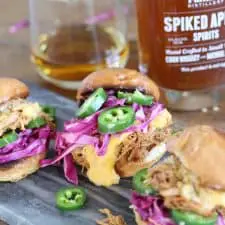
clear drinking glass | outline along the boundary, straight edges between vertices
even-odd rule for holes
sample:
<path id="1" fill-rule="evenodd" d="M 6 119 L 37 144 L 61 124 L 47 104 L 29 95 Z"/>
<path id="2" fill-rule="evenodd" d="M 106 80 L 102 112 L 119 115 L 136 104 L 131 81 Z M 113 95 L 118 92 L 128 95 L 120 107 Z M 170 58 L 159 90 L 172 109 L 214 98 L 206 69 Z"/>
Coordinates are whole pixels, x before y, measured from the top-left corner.
<path id="1" fill-rule="evenodd" d="M 129 49 L 127 39 L 127 19 L 128 8 L 122 0 L 106 0 L 102 1 L 98 0 L 29 0 L 30 12 L 30 20 L 31 38 L 32 54 L 31 59 L 40 76 L 47 81 L 59 87 L 67 89 L 76 89 L 79 85 L 80 81 L 89 73 L 106 67 L 110 68 L 123 67 L 126 65 L 129 53 Z"/>

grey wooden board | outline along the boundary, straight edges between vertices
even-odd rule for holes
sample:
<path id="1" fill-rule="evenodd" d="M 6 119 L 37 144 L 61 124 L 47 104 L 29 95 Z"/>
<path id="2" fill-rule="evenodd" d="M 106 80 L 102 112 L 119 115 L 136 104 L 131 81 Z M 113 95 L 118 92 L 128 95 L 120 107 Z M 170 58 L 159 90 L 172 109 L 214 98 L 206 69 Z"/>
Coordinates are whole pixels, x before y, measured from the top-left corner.
<path id="1" fill-rule="evenodd" d="M 114 213 L 123 215 L 129 225 L 135 224 L 131 210 L 129 208 L 130 184 L 130 180 L 123 180 L 119 186 L 117 185 L 107 189 L 94 186 L 84 177 L 80 175 L 80 185 L 87 189 L 88 197 L 88 201 L 85 208 L 76 212 L 72 212 L 63 214 L 56 209 L 54 203 L 54 193 L 60 188 L 70 185 L 64 178 L 61 168 L 49 167 L 40 171 L 17 183 L 0 183 L 0 223 L 4 225 L 1 221 L 2 220 L 10 225 L 60 225 L 91 225 L 95 224 L 95 220 L 103 217 L 98 211 L 101 208 L 110 208 Z M 63 121 L 73 117 L 75 110 L 77 106 L 74 102 L 56 94 L 40 88 L 33 84 L 28 84 L 32 90 L 30 100 L 53 105 L 57 108 L 57 120 L 58 130 L 62 129 Z"/>

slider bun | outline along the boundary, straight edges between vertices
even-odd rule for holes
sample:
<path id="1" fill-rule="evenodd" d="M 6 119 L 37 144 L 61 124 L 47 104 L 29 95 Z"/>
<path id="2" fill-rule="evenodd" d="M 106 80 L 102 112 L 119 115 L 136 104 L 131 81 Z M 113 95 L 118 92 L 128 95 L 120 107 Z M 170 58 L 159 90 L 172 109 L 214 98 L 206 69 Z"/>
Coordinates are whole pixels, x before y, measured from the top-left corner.
<path id="1" fill-rule="evenodd" d="M 225 181 L 224 177 L 225 167 L 225 132 L 221 131 L 209 126 L 205 126 L 198 125 L 187 129 L 178 136 L 173 138 L 167 143 L 167 147 L 168 151 L 176 155 L 177 157 L 185 167 L 194 173 L 200 180 L 200 184 L 206 187 L 225 190 Z"/>
<path id="2" fill-rule="evenodd" d="M 158 101 L 160 96 L 159 88 L 158 87 L 152 80 L 138 72 L 134 70 L 126 69 L 102 69 L 104 70 L 97 71 L 92 73 L 84 79 L 81 86 L 79 90 L 78 89 L 77 98 L 78 100 L 85 99 L 85 94 L 93 91 L 96 89 L 101 87 L 107 89 L 107 88 L 120 89 L 137 89 L 144 92 L 144 93 L 148 95 L 152 95 L 155 99 L 155 101 Z"/>
<path id="3" fill-rule="evenodd" d="M 29 88 L 22 82 L 16 79 L 12 78 L 9 78 L 4 77 L 0 78 L 0 104 L 12 99 L 19 98 L 26 98 L 29 94 Z"/>
<path id="4" fill-rule="evenodd" d="M 44 159 L 46 154 L 45 153 L 41 153 L 30 157 L 26 158 L 12 162 L 2 165 L 0 165 L 0 182 L 16 182 L 37 171 L 40 167 L 40 160 Z"/>

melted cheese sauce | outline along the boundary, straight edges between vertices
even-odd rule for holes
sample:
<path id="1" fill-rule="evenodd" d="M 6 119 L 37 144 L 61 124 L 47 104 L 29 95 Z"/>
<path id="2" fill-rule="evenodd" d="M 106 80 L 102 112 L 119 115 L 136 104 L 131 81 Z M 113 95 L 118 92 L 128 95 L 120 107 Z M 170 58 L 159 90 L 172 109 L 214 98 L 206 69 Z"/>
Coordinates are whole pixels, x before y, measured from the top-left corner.
<path id="1" fill-rule="evenodd" d="M 192 186 L 193 185 L 183 185 L 181 189 L 181 196 L 188 200 L 190 200 L 198 203 L 201 205 L 202 209 L 209 211 L 213 210 L 219 206 L 221 206 L 225 207 L 225 193 L 223 192 L 218 191 L 210 189 L 202 188 L 199 189 L 197 194 Z"/>
<path id="2" fill-rule="evenodd" d="M 96 185 L 101 186 L 110 186 L 114 184 L 118 184 L 120 179 L 119 175 L 116 173 L 115 169 L 114 169 L 117 158 L 118 149 L 118 145 L 128 136 L 128 134 L 124 134 L 119 137 L 111 137 L 107 150 L 106 154 L 103 156 L 99 156 L 97 155 L 95 150 L 92 146 L 88 146 L 86 147 L 84 152 L 86 159 L 89 163 L 90 167 L 87 172 L 87 175 L 90 180 Z"/>

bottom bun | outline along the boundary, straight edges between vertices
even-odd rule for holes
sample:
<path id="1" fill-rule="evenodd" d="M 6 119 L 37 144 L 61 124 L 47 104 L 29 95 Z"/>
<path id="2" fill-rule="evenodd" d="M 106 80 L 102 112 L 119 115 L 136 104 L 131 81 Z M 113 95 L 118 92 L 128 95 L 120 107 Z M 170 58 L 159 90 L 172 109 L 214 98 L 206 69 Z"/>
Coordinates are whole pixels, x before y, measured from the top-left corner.
<path id="1" fill-rule="evenodd" d="M 40 167 L 40 160 L 44 159 L 46 154 L 45 152 L 44 152 L 31 157 L 25 158 L 11 163 L 3 164 L 5 165 L 0 165 L 0 182 L 16 182 L 37 171 Z"/>
<path id="2" fill-rule="evenodd" d="M 135 222 L 136 220 L 137 225 L 147 225 L 148 223 L 142 220 L 139 214 L 134 210 L 135 218 Z"/>

